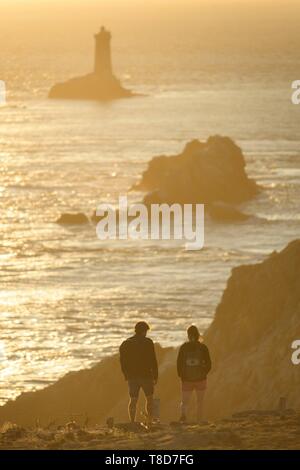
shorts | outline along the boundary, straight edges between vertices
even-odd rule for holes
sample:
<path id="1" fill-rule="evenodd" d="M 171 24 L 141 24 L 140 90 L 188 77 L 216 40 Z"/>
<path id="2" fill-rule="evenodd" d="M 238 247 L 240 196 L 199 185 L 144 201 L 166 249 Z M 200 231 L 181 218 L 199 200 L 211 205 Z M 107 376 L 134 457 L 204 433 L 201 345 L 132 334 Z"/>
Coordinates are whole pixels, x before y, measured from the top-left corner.
<path id="1" fill-rule="evenodd" d="M 207 386 L 207 381 L 205 378 L 204 380 L 198 381 L 192 381 L 188 382 L 186 381 L 182 381 L 182 391 L 185 392 L 200 391 L 205 390 Z"/>
<path id="2" fill-rule="evenodd" d="M 149 378 L 143 378 L 139 379 L 130 379 L 128 380 L 129 392 L 130 397 L 134 398 L 138 398 L 139 392 L 142 387 L 142 391 L 143 390 L 146 397 L 150 396 L 154 394 L 154 384 L 153 379 Z"/>

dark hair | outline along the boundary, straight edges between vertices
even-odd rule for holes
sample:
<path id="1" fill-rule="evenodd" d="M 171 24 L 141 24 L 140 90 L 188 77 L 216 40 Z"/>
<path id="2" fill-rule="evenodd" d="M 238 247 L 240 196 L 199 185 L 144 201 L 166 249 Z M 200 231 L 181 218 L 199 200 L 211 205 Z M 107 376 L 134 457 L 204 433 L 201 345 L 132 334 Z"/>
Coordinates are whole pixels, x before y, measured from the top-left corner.
<path id="1" fill-rule="evenodd" d="M 192 325 L 187 329 L 187 333 L 189 340 L 194 341 L 198 341 L 200 337 L 200 334 L 198 328 L 194 325 Z"/>
<path id="2" fill-rule="evenodd" d="M 150 328 L 150 326 L 144 321 L 139 321 L 135 326 L 135 333 L 138 334 L 143 333 L 149 330 Z"/>

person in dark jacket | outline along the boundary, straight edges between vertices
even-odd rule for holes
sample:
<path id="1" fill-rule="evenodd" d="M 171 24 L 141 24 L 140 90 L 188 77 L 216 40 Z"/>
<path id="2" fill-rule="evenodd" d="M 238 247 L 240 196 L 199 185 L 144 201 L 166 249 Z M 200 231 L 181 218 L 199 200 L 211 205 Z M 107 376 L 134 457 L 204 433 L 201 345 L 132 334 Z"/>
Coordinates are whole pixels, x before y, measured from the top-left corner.
<path id="1" fill-rule="evenodd" d="M 135 422 L 138 398 L 140 389 L 142 389 L 146 397 L 146 409 L 149 422 L 152 420 L 154 386 L 157 382 L 158 378 L 158 366 L 153 341 L 145 336 L 150 328 L 146 322 L 142 321 L 135 324 L 135 335 L 124 341 L 120 347 L 120 358 L 121 368 L 125 378 L 128 383 L 130 399 L 128 409 L 129 416 L 131 423 Z"/>
<path id="2" fill-rule="evenodd" d="M 202 420 L 203 401 L 207 383 L 207 375 L 211 369 L 211 361 L 209 351 L 206 345 L 200 342 L 200 335 L 197 327 L 193 325 L 187 329 L 188 341 L 180 347 L 177 360 L 177 369 L 178 375 L 181 379 L 182 383 L 181 422 L 185 422 L 186 420 L 188 405 L 194 390 L 196 392 L 197 402 L 197 418 L 198 422 Z"/>

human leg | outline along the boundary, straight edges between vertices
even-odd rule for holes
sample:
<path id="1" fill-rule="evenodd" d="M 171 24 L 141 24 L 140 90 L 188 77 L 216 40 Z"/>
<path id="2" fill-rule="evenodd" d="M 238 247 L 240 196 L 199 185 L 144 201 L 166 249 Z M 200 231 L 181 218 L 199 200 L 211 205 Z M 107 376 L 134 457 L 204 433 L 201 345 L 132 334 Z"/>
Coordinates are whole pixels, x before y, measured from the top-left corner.
<path id="1" fill-rule="evenodd" d="M 147 396 L 146 397 L 146 410 L 149 423 L 151 423 L 153 418 L 153 395 L 149 395 Z"/>
<path id="2" fill-rule="evenodd" d="M 185 421 L 186 421 L 188 409 L 189 404 L 192 393 L 192 391 L 183 389 L 182 392 L 181 411 L 181 416 L 180 420 L 184 422 Z"/>
<path id="3" fill-rule="evenodd" d="M 201 389 L 203 390 L 198 390 L 196 391 L 197 403 L 197 421 L 200 422 L 203 418 L 203 402 L 205 393 L 205 389 Z"/>
<path id="4" fill-rule="evenodd" d="M 141 385 L 145 395 L 146 399 L 146 412 L 148 420 L 151 424 L 153 416 L 153 403 L 154 387 L 153 380 L 151 379 L 145 379 L 147 380 L 143 380 L 142 385 Z"/>
<path id="5" fill-rule="evenodd" d="M 135 423 L 136 415 L 138 398 L 140 387 L 139 383 L 136 381 L 130 381 L 128 382 L 129 388 L 129 392 L 130 398 L 128 406 L 128 412 L 129 418 L 131 423 Z"/>

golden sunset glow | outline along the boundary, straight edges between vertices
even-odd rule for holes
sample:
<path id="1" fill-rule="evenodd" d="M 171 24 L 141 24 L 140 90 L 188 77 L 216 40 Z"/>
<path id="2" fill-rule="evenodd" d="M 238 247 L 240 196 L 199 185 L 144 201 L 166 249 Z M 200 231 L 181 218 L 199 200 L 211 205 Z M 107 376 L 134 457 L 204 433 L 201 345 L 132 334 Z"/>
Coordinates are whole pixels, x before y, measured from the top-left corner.
<path id="1" fill-rule="evenodd" d="M 195 449 L 300 449 L 298 428 L 300 403 L 299 394 L 300 347 L 299 298 L 300 260 L 299 230 L 300 170 L 299 158 L 300 82 L 300 1 L 290 0 L 0 0 L 0 154 L 1 170 L 0 413 L 0 449 L 112 449 Z M 141 388 L 146 396 L 146 412 L 137 398 Z"/>

